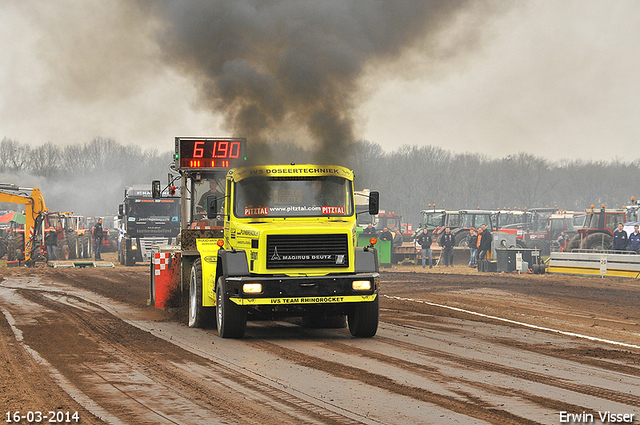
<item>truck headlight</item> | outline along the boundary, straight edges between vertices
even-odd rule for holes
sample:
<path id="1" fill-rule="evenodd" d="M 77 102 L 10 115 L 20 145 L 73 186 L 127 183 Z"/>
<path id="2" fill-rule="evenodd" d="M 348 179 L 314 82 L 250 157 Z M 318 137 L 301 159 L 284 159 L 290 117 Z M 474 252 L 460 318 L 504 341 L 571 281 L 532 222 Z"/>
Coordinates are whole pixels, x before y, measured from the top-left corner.
<path id="1" fill-rule="evenodd" d="M 257 294 L 262 293 L 262 284 L 258 283 L 244 283 L 242 289 L 245 294 Z"/>
<path id="2" fill-rule="evenodd" d="M 371 290 L 371 281 L 367 280 L 357 280 L 352 282 L 352 289 L 355 291 L 367 291 Z"/>

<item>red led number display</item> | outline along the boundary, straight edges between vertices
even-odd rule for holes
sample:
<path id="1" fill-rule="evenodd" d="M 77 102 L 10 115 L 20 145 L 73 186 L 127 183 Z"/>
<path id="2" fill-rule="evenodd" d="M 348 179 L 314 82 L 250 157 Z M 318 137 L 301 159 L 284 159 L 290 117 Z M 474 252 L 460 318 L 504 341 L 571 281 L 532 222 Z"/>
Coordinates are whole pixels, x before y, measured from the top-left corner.
<path id="1" fill-rule="evenodd" d="M 213 158 L 219 158 L 224 159 L 235 158 L 239 158 L 240 152 L 240 142 L 218 141 L 209 142 L 211 145 L 210 149 L 211 155 L 206 157 Z M 197 141 L 193 143 L 193 151 L 191 157 L 194 158 L 205 158 L 205 141 Z"/>
<path id="2" fill-rule="evenodd" d="M 229 168 L 232 161 L 242 158 L 244 151 L 244 140 L 181 140 L 179 149 L 180 155 L 180 166 L 186 168 Z"/>

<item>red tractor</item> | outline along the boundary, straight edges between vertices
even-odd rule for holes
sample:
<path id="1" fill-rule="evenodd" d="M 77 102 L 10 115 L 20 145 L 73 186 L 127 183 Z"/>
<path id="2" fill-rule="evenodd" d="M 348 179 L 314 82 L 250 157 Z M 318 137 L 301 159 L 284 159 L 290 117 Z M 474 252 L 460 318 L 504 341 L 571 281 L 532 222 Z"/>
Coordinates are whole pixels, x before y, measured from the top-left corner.
<path id="1" fill-rule="evenodd" d="M 613 243 L 613 233 L 616 228 L 618 223 L 622 223 L 626 222 L 626 211 L 623 209 L 606 209 L 604 203 L 599 210 L 593 207 L 585 212 L 587 212 L 583 227 L 577 230 L 578 233 L 569 241 L 565 250 L 570 251 L 577 249 L 604 250 L 612 249 Z"/>
<path id="2" fill-rule="evenodd" d="M 412 234 L 412 229 L 410 224 L 404 223 L 402 221 L 402 216 L 393 212 L 387 213 L 383 211 L 378 214 L 378 221 L 376 225 L 376 232 L 378 233 L 382 232 L 383 228 L 386 227 L 391 231 L 397 228 L 403 236 L 404 241 L 411 240 Z"/>

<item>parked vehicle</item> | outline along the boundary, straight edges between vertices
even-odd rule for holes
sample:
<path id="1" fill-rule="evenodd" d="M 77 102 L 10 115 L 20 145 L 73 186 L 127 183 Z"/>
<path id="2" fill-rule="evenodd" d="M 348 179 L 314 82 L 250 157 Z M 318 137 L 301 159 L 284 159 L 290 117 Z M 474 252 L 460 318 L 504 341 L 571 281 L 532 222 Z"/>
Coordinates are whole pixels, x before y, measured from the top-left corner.
<path id="1" fill-rule="evenodd" d="M 567 246 L 566 250 L 570 251 L 578 249 L 603 250 L 608 250 L 613 248 L 613 233 L 616 228 L 618 223 L 622 223 L 626 222 L 626 209 L 607 209 L 603 203 L 602 208 L 596 208 L 592 207 L 586 211 L 586 216 L 584 226 L 576 231 L 579 232 L 572 238 Z"/>

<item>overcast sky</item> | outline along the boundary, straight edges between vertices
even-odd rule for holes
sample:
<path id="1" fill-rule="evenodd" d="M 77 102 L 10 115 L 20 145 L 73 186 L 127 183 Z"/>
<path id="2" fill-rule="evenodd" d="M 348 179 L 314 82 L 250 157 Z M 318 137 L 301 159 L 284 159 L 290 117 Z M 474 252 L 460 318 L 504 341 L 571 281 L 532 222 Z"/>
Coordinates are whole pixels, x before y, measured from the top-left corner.
<path id="1" fill-rule="evenodd" d="M 490 157 L 501 157 L 523 151 L 550 159 L 631 160 L 640 159 L 640 1 L 516 1 L 507 9 L 502 8 L 476 30 L 467 31 L 473 8 L 439 34 L 438 45 L 463 44 L 448 54 L 426 54 L 417 44 L 392 63 L 367 65 L 359 81 L 360 93 L 354 113 L 354 137 L 376 142 L 389 151 L 403 145 L 433 145 L 457 152 L 483 153 Z M 160 22 L 145 18 L 125 1 L 104 2 L 99 0 L 42 2 L 34 0 L 3 0 L 0 9 L 0 136 L 35 145 L 50 142 L 61 145 L 83 143 L 97 136 L 112 137 L 121 143 L 172 150 L 174 136 L 236 136 L 223 127 L 223 117 L 202 106 L 196 83 L 190 77 L 167 65 L 153 34 Z"/>

